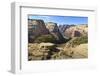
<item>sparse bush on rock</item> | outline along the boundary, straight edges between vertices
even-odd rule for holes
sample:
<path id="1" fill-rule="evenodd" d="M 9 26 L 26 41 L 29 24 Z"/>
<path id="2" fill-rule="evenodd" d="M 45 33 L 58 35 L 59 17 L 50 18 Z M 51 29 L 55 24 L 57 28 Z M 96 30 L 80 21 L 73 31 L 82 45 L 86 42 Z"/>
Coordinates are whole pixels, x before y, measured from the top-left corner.
<path id="1" fill-rule="evenodd" d="M 78 45 L 86 43 L 88 43 L 88 37 L 86 36 L 82 36 L 84 37 L 78 37 L 74 39 L 76 40 L 73 40 L 72 44 L 74 45 Z"/>

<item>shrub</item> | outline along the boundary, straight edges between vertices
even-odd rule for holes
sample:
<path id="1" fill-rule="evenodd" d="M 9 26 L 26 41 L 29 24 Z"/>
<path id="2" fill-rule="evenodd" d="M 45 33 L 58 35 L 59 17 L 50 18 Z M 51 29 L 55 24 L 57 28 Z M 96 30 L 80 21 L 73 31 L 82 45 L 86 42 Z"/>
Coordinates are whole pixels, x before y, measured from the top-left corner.
<path id="1" fill-rule="evenodd" d="M 42 35 L 36 38 L 34 42 L 38 43 L 45 42 L 49 42 L 54 43 L 56 41 L 55 37 L 50 34 L 46 35 Z"/>
<path id="2" fill-rule="evenodd" d="M 84 43 L 88 43 L 88 37 L 86 36 L 82 36 L 84 37 L 77 37 L 73 40 L 71 44 L 74 46 L 75 45 L 79 45 Z"/>

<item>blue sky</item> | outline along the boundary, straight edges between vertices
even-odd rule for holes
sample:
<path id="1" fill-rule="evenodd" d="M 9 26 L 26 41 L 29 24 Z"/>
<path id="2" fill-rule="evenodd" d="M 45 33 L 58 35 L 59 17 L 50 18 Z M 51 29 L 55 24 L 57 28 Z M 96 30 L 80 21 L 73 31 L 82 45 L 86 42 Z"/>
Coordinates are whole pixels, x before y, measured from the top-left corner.
<path id="1" fill-rule="evenodd" d="M 28 19 L 41 19 L 45 21 L 43 22 L 53 22 L 59 24 L 57 25 L 64 24 L 88 24 L 88 17 L 84 17 L 76 16 L 51 16 L 37 15 L 30 15 L 29 14 Z"/>

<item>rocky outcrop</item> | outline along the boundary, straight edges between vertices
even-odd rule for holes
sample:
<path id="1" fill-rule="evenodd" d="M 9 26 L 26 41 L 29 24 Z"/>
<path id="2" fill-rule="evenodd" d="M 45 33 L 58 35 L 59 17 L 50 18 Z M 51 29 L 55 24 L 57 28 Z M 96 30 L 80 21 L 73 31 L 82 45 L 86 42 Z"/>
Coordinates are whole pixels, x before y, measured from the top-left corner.
<path id="1" fill-rule="evenodd" d="M 55 44 L 51 43 L 39 43 L 41 44 L 35 43 L 31 43 L 29 44 L 28 45 L 28 51 L 29 49 L 28 54 L 28 58 L 29 62 L 31 60 L 44 60 L 51 59 L 52 55 L 54 52 L 59 52 L 57 51 L 58 49 L 57 50 Z"/>
<path id="2" fill-rule="evenodd" d="M 64 39 L 63 36 L 60 31 L 56 23 L 51 22 L 47 22 L 49 23 L 46 23 L 46 27 L 53 36 L 58 40 L 63 40 Z"/>
<path id="3" fill-rule="evenodd" d="M 59 29 L 63 34 L 65 31 L 65 30 L 73 26 L 76 26 L 74 25 L 69 25 L 65 24 L 63 25 L 59 25 Z"/>
<path id="4" fill-rule="evenodd" d="M 87 36 L 88 34 L 88 26 L 86 25 L 82 26 L 80 25 L 76 25 L 78 26 L 74 26 L 69 28 L 65 30 L 64 35 L 67 37 L 72 37 L 70 38 L 74 37 Z"/>
<path id="5" fill-rule="evenodd" d="M 36 20 L 38 19 L 29 19 L 28 22 L 28 32 L 29 42 L 33 42 L 35 38 L 41 35 L 44 35 L 49 34 L 49 30 L 47 29 L 43 20 L 38 20 L 40 19 Z"/>
<path id="6" fill-rule="evenodd" d="M 80 44 L 80 45 L 72 49 L 73 50 L 73 54 L 72 57 L 75 58 L 88 58 L 88 44 Z"/>
<path id="7" fill-rule="evenodd" d="M 72 58 L 87 58 L 88 56 L 88 44 L 86 42 L 85 44 L 81 44 L 76 46 L 77 47 L 67 47 L 67 45 L 64 49 L 64 54 L 65 54 Z"/>
<path id="8" fill-rule="evenodd" d="M 88 52 L 88 37 L 86 36 L 81 37 L 83 36 L 79 37 L 74 37 L 69 41 L 66 43 L 63 49 L 64 49 L 65 54 L 73 58 L 87 58 L 88 54 L 87 56 Z"/>
<path id="9" fill-rule="evenodd" d="M 71 27 L 75 26 L 76 25 L 71 25 L 66 24 L 62 25 L 59 25 L 59 29 L 64 37 L 67 38 L 69 37 L 66 37 L 65 32 L 65 31 Z"/>

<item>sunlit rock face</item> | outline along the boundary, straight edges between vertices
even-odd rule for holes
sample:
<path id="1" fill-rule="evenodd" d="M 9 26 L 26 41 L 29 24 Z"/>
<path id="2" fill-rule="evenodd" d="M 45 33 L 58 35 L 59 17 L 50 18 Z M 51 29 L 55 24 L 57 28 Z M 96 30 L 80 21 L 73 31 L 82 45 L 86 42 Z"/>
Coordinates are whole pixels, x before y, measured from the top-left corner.
<path id="1" fill-rule="evenodd" d="M 76 25 L 78 26 L 73 26 L 65 30 L 64 35 L 67 37 L 72 37 L 70 38 L 74 37 L 87 36 L 88 34 L 88 26 L 86 25 L 82 26 L 80 25 Z"/>
<path id="2" fill-rule="evenodd" d="M 28 32 L 29 42 L 33 42 L 34 40 L 37 36 L 49 34 L 49 30 L 47 29 L 43 20 L 29 19 L 28 22 Z"/>
<path id="3" fill-rule="evenodd" d="M 76 26 L 74 25 L 62 24 L 64 25 L 59 25 L 59 29 L 63 34 L 65 31 L 65 30 L 73 26 Z"/>

